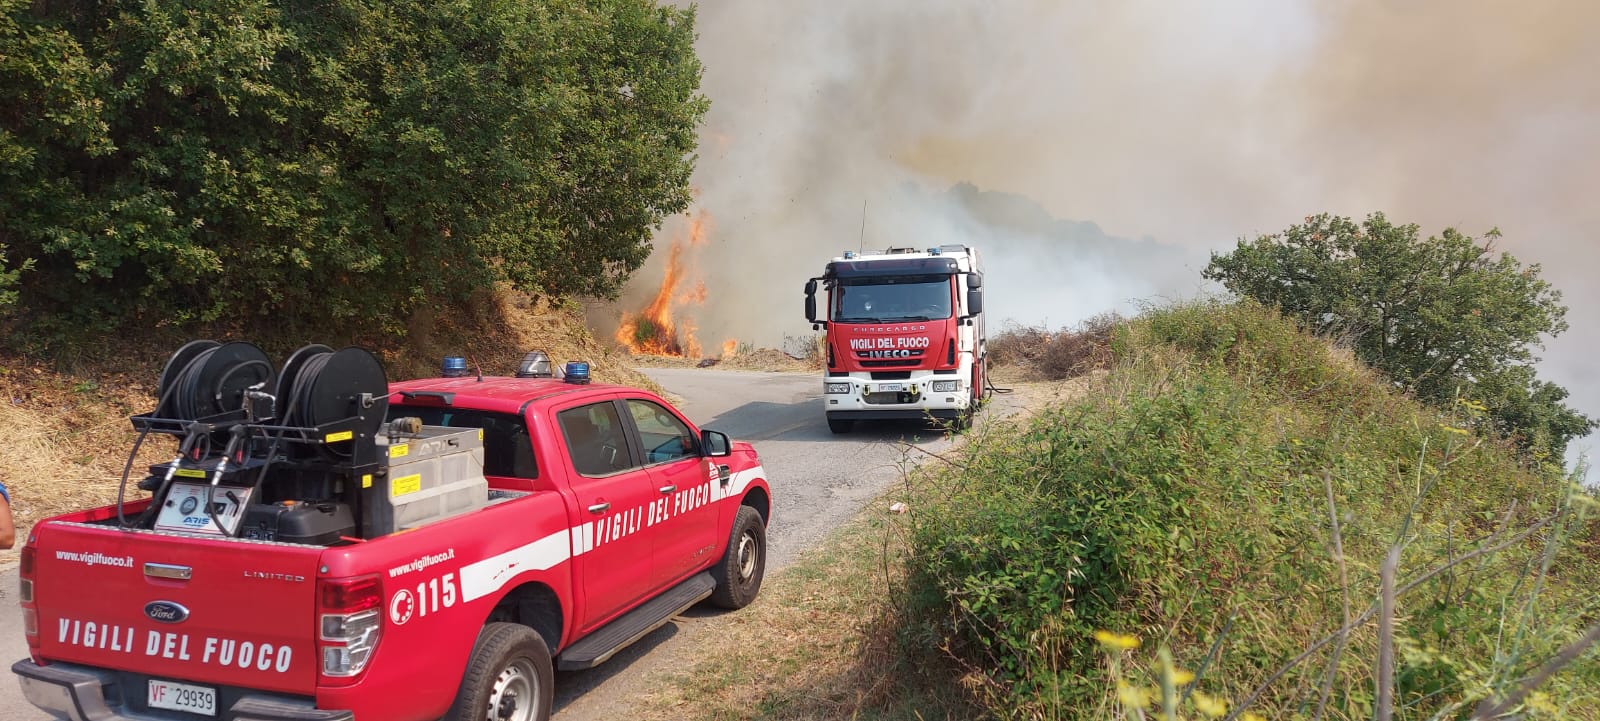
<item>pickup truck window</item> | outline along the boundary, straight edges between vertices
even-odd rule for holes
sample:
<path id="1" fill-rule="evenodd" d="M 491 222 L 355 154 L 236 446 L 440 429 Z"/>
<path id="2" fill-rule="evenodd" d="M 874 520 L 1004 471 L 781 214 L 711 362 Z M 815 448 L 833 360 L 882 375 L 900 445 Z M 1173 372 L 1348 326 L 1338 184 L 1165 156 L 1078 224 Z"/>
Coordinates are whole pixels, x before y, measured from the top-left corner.
<path id="1" fill-rule="evenodd" d="M 561 411 L 557 415 L 575 468 L 581 475 L 594 477 L 609 475 L 634 467 L 629 451 L 624 428 L 614 403 L 606 401 Z"/>
<path id="2" fill-rule="evenodd" d="M 664 407 L 651 401 L 639 399 L 629 399 L 627 403 L 631 415 L 639 432 L 648 464 L 670 461 L 699 455 L 698 446 L 695 436 L 688 426 Z"/>
<path id="3" fill-rule="evenodd" d="M 533 479 L 538 478 L 538 468 L 526 423 L 520 416 L 513 414 L 464 409 L 391 405 L 388 411 L 388 419 L 409 416 L 419 417 L 424 425 L 482 429 L 485 455 L 483 473 L 488 476 Z"/>

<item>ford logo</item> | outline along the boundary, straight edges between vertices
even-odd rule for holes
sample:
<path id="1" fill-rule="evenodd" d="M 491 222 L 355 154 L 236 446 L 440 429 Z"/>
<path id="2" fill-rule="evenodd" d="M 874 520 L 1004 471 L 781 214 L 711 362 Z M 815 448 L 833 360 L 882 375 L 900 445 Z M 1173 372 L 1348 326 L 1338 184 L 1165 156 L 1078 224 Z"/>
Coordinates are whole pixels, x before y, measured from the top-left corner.
<path id="1" fill-rule="evenodd" d="M 144 608 L 145 615 L 155 621 L 163 623 L 178 623 L 188 619 L 189 611 L 186 607 L 174 602 L 162 600 L 158 600 L 146 604 Z"/>

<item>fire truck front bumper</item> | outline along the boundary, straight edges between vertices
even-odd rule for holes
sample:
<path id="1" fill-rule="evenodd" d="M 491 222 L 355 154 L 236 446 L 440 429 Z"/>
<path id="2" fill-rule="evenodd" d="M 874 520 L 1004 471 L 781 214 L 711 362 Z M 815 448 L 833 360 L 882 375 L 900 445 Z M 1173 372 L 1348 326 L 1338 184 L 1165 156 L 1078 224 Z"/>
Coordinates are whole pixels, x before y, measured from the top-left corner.
<path id="1" fill-rule="evenodd" d="M 824 408 L 830 415 L 839 413 L 860 419 L 910 419 L 919 417 L 952 418 L 967 410 L 971 402 L 971 390 L 965 380 L 949 375 L 934 375 L 899 381 L 880 381 L 838 376 L 824 378 Z"/>
<path id="2" fill-rule="evenodd" d="M 31 703 L 59 719 L 70 721 L 158 721 L 199 718 L 191 714 L 133 707 L 120 689 L 143 688 L 130 683 L 130 675 L 115 671 L 57 662 L 43 667 L 25 658 L 13 664 L 12 671 L 18 676 L 24 696 Z M 225 709 L 219 704 L 217 718 L 223 721 L 353 721 L 353 712 L 315 709 L 309 700 L 255 692 L 221 693 L 221 698 L 231 702 Z M 117 689 L 110 698 L 105 691 L 108 687 Z"/>

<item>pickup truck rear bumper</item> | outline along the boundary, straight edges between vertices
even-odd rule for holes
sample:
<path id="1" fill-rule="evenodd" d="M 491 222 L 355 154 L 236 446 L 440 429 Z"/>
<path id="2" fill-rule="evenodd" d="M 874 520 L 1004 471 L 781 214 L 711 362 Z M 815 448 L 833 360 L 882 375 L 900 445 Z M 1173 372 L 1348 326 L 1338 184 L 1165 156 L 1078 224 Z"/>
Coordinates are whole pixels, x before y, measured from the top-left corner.
<path id="1" fill-rule="evenodd" d="M 104 690 L 107 685 L 120 682 L 116 672 L 60 662 L 41 667 L 26 657 L 13 664 L 12 671 L 18 676 L 24 695 L 29 702 L 58 718 L 70 721 L 161 721 L 179 718 L 199 718 L 187 713 L 134 710 L 122 705 L 108 703 Z M 219 710 L 219 721 L 353 721 L 353 713 L 347 710 L 337 711 L 315 709 L 308 704 L 279 696 L 246 693 L 228 708 Z"/>

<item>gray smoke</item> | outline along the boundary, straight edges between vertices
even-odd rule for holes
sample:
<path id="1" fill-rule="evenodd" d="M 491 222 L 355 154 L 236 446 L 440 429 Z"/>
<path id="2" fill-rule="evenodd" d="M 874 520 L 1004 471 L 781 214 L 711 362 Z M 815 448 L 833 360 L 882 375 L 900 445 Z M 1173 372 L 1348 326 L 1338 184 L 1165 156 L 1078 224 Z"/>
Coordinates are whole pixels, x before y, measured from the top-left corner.
<path id="1" fill-rule="evenodd" d="M 1544 267 L 1544 276 L 1565 291 L 1572 330 L 1549 345 L 1541 375 L 1572 390 L 1575 407 L 1600 416 L 1600 374 L 1580 347 L 1600 326 L 1600 285 L 1589 280 L 1600 260 L 1590 229 L 1600 227 L 1600 206 L 1589 197 L 1600 184 L 1600 85 L 1589 76 L 1600 66 L 1600 3 L 1577 0 L 1507 3 L 1500 0 L 1237 0 L 1225 3 L 904 0 L 777 2 L 714 0 L 699 3 L 699 53 L 706 66 L 704 90 L 711 100 L 695 182 L 716 229 L 690 260 L 709 290 L 705 308 L 686 308 L 708 350 L 727 337 L 769 346 L 811 330 L 800 317 L 800 284 L 845 248 L 964 242 L 980 245 L 988 261 L 993 319 L 1060 326 L 1143 299 L 1195 295 L 1207 251 L 1229 249 L 1238 237 L 1274 232 L 1319 211 L 1358 216 L 1377 210 L 1435 233 L 1448 225 L 1476 235 L 1498 226 L 1501 248 Z M 624 306 L 633 309 L 661 281 L 659 264 L 639 273 Z"/>

